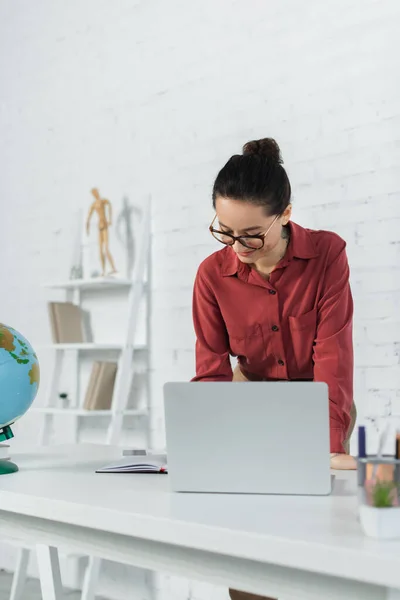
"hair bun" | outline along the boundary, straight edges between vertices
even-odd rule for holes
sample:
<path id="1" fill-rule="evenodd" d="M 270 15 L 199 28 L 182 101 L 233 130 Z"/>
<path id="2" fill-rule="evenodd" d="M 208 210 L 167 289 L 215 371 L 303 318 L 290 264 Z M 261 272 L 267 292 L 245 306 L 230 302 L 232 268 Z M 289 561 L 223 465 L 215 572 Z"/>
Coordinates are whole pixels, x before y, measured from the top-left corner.
<path id="1" fill-rule="evenodd" d="M 262 156 L 271 161 L 278 164 L 282 164 L 283 162 L 279 146 L 276 141 L 272 138 L 263 138 L 263 139 L 251 141 L 247 142 L 243 147 L 243 155 L 257 155 Z"/>

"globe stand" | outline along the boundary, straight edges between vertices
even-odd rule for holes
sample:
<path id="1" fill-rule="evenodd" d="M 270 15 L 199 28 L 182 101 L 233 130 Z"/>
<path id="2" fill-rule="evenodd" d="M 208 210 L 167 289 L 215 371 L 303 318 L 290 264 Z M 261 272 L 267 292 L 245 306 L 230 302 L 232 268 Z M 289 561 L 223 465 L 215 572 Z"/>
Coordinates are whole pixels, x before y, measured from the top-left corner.
<path id="1" fill-rule="evenodd" d="M 0 426 L 0 442 L 5 441 L 14 437 L 14 435 L 13 433 L 10 425 L 6 425 L 8 426 Z"/>
<path id="2" fill-rule="evenodd" d="M 18 466 L 10 460 L 6 459 L 0 459 L 0 475 L 8 474 L 13 473 L 18 471 Z M 0 442 L 13 438 L 13 433 L 10 426 L 0 427 Z M 1 443 L 0 448 L 1 450 Z"/>
<path id="3" fill-rule="evenodd" d="M 17 465 L 11 461 L 9 460 L 0 460 L 0 476 L 3 475 L 10 474 L 18 471 L 19 470 Z"/>

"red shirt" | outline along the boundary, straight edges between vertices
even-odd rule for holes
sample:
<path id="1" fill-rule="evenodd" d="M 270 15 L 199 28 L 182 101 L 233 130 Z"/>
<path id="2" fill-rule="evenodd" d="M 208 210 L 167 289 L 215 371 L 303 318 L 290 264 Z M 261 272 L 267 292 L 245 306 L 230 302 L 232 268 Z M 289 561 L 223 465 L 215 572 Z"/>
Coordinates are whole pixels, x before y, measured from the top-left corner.
<path id="1" fill-rule="evenodd" d="M 199 267 L 194 287 L 193 308 L 194 325 L 197 337 L 196 348 L 196 376 L 192 381 L 232 381 L 232 372 L 229 355 L 237 356 L 243 374 L 251 380 L 309 380 L 326 382 L 329 387 L 331 452 L 343 452 L 343 445 L 350 423 L 350 411 L 353 400 L 353 356 L 352 333 L 353 304 L 349 281 L 349 270 L 344 241 L 333 232 L 308 230 L 291 222 L 289 226 L 291 235 L 289 245 L 284 257 L 278 264 L 267 281 L 256 271 L 240 261 L 230 247 L 226 247 L 207 258 Z"/>

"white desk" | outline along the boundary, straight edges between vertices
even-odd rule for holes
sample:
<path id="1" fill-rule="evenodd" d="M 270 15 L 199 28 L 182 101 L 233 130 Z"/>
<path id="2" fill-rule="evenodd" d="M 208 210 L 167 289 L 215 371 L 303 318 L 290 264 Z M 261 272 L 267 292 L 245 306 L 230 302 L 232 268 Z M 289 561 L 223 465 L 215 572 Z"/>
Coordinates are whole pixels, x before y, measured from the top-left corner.
<path id="1" fill-rule="evenodd" d="M 14 455 L 21 472 L 0 477 L 0 535 L 37 543 L 42 578 L 58 572 L 58 557 L 55 548 L 64 546 L 115 561 L 233 587 L 286 600 L 398 600 L 400 585 L 400 542 L 379 542 L 363 537 L 356 516 L 355 473 L 338 473 L 334 494 L 329 497 L 285 497 L 173 494 L 169 492 L 168 476 L 128 474 L 94 474 L 94 468 L 120 456 L 121 450 L 105 446 L 84 445 L 44 448 L 31 454 Z M 57 599 L 57 592 L 47 597 Z"/>

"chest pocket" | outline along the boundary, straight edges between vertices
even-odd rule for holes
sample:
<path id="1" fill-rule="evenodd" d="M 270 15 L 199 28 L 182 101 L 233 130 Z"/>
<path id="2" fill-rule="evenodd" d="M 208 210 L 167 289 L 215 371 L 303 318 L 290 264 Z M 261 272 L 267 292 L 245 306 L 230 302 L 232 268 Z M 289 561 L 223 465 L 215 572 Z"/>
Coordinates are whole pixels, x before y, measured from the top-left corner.
<path id="1" fill-rule="evenodd" d="M 314 342 L 316 337 L 317 315 L 317 310 L 315 309 L 297 317 L 289 316 L 289 325 L 292 341 L 294 355 L 299 373 L 312 375 L 313 367 L 313 363 L 312 359 Z"/>

